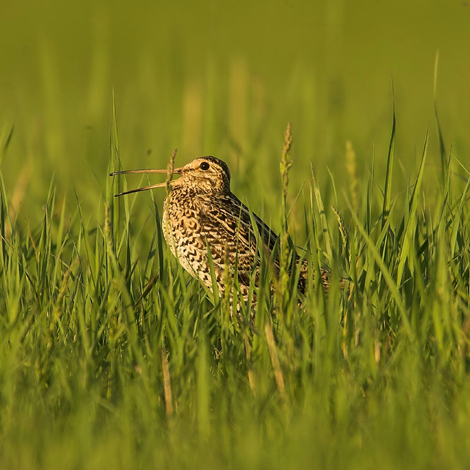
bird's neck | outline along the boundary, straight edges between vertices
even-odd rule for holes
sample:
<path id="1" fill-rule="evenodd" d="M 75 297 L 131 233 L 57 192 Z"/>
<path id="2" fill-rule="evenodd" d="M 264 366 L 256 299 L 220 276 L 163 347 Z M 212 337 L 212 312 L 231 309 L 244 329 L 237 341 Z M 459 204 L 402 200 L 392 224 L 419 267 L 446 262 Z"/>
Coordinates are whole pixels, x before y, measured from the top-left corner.
<path id="1" fill-rule="evenodd" d="M 197 198 L 206 199 L 217 199 L 225 196 L 225 192 L 221 191 L 211 190 L 209 191 L 204 188 L 197 187 L 193 186 L 176 186 L 170 193 L 168 199 L 172 201 L 178 200 L 184 203 L 184 201 L 188 201 L 188 202 Z"/>

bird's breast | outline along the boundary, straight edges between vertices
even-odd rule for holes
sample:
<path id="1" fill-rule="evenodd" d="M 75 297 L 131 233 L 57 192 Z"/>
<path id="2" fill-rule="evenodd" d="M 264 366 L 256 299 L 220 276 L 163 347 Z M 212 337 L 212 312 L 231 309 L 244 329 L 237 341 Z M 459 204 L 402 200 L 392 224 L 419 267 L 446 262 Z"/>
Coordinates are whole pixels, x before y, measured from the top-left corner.
<path id="1" fill-rule="evenodd" d="M 196 199 L 193 195 L 174 191 L 165 199 L 162 222 L 165 239 L 174 255 L 179 247 L 191 247 L 195 248 L 201 244 L 196 241 L 200 235 L 201 229 L 200 221 L 201 213 L 201 209 Z"/>

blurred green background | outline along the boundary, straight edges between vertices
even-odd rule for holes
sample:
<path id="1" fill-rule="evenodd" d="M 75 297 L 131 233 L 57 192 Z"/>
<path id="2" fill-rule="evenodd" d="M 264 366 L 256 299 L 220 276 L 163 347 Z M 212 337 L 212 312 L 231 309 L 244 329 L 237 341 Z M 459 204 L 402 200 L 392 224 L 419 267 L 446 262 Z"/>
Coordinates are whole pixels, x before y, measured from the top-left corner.
<path id="1" fill-rule="evenodd" d="M 295 162 L 291 177 L 294 193 L 308 178 L 311 160 L 322 184 L 329 185 L 328 168 L 339 184 L 344 173 L 345 142 L 350 140 L 357 155 L 359 179 L 371 170 L 373 160 L 380 171 L 385 165 L 392 115 L 391 77 L 394 83 L 397 118 L 396 154 L 400 164 L 394 167 L 405 183 L 415 171 L 428 125 L 431 131 L 429 161 L 430 184 L 434 184 L 440 168 L 433 105 L 434 68 L 437 50 L 439 57 L 436 103 L 446 145 L 464 164 L 469 146 L 470 103 L 470 7 L 468 2 L 427 0 L 363 1 L 197 1 L 152 2 L 148 1 L 24 1 L 3 0 L 0 15 L 0 124 L 4 143 L 13 125 L 15 130 L 1 165 L 9 197 L 15 196 L 17 213 L 36 223 L 54 173 L 59 195 L 66 193 L 73 202 L 75 190 L 86 211 L 94 209 L 105 188 L 109 158 L 109 139 L 112 116 L 112 90 L 115 94 L 123 168 L 164 167 L 173 148 L 179 148 L 177 163 L 181 165 L 202 154 L 212 154 L 227 161 L 232 169 L 234 189 L 255 203 L 254 208 L 278 206 L 278 163 L 286 122 L 293 122 Z"/>

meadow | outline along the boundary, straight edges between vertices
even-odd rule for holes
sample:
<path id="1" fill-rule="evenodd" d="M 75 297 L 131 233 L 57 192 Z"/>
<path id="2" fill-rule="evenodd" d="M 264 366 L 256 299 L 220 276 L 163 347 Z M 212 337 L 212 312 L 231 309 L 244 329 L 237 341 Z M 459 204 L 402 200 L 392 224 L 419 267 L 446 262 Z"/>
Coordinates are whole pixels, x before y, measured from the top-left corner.
<path id="1" fill-rule="evenodd" d="M 468 13 L 464 5 L 442 7 L 436 2 L 397 2 L 397 9 L 367 1 L 361 10 L 341 1 L 266 5 L 241 1 L 239 6 L 197 2 L 166 5 L 141 1 L 131 9 L 125 2 L 69 4 L 55 1 L 9 3 L 0 21 L 0 324 L 0 469 L 184 468 L 357 469 L 465 469 L 470 467 L 470 262 L 469 161 L 468 60 L 465 54 Z M 232 319 L 227 298 L 212 297 L 182 269 L 167 247 L 160 230 L 164 189 L 115 199 L 114 194 L 149 183 L 147 177 L 109 178 L 111 171 L 143 167 L 165 168 L 175 147 L 178 167 L 203 154 L 214 154 L 231 166 L 233 192 L 280 234 L 286 223 L 292 241 L 310 262 L 313 277 L 323 262 L 332 269 L 333 283 L 328 297 L 313 282 L 300 309 L 293 280 L 287 278 L 275 296 L 268 295 L 269 271 L 265 266 L 254 324 L 248 310 Z M 283 154 L 286 123 L 292 122 L 293 147 Z M 337 284 L 342 275 L 350 279 L 343 292 Z M 282 174 L 289 160 L 288 181 Z M 451 21 L 454 28 L 439 28 Z"/>

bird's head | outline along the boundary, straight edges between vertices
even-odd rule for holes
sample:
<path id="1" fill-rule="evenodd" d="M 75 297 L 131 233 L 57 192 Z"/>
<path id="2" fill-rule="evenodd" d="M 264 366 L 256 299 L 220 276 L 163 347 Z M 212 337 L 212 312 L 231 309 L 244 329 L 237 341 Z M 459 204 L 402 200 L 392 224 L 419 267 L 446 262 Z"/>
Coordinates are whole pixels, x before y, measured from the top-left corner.
<path id="1" fill-rule="evenodd" d="M 204 156 L 196 159 L 183 167 L 170 170 L 155 170 L 151 169 L 145 170 L 130 170 L 111 173 L 111 176 L 134 173 L 152 173 L 182 175 L 179 179 L 171 181 L 167 183 L 160 183 L 124 192 L 116 195 L 119 196 L 135 192 L 147 190 L 160 187 L 166 187 L 168 183 L 169 189 L 175 189 L 179 187 L 184 187 L 192 189 L 195 193 L 203 193 L 207 194 L 214 193 L 225 193 L 230 191 L 230 171 L 226 163 L 216 157 L 210 156 Z"/>

